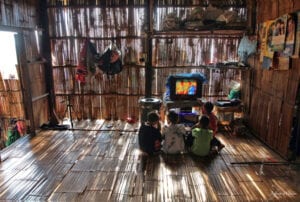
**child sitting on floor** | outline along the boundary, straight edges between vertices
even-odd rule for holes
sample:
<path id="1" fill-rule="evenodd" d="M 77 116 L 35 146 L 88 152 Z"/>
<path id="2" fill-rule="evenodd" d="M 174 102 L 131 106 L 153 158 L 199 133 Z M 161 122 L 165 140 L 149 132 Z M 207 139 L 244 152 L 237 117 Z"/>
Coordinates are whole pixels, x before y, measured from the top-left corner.
<path id="1" fill-rule="evenodd" d="M 221 141 L 216 138 L 217 128 L 218 120 L 216 116 L 213 112 L 214 105 L 210 102 L 206 102 L 203 106 L 202 109 L 202 113 L 203 115 L 207 115 L 209 118 L 209 124 L 208 128 L 212 130 L 213 132 L 213 138 L 211 142 L 211 145 L 212 149 L 216 147 L 217 147 L 217 152 L 221 151 L 225 146 L 225 145 L 220 142 Z M 197 123 L 196 125 L 193 127 L 197 127 Z"/>
<path id="2" fill-rule="evenodd" d="M 209 127 L 210 120 L 208 116 L 206 115 L 202 115 L 199 121 L 192 130 L 192 135 L 194 139 L 193 142 L 191 149 L 192 153 L 193 153 L 200 156 L 205 156 L 212 152 L 212 153 L 219 152 L 225 147 L 213 134 L 213 132 Z M 217 150 L 213 149 L 217 146 Z"/>
<path id="3" fill-rule="evenodd" d="M 179 117 L 177 113 L 173 111 L 169 111 L 167 117 L 167 119 L 168 125 L 163 127 L 162 134 L 164 138 L 163 147 L 163 151 L 166 153 L 171 154 L 175 154 L 184 152 L 185 148 L 184 139 L 185 133 L 186 135 L 185 126 L 182 124 L 178 124 Z"/>
<path id="4" fill-rule="evenodd" d="M 192 129 L 192 135 L 194 138 L 193 143 L 191 147 L 191 152 L 196 155 L 201 156 L 206 156 L 210 153 L 211 145 L 211 141 L 213 138 L 213 131 L 208 128 L 209 124 L 209 119 L 207 116 L 203 115 L 200 119 L 196 127 Z"/>
<path id="5" fill-rule="evenodd" d="M 139 130 L 138 137 L 139 146 L 141 150 L 142 151 L 147 154 L 151 155 L 159 151 L 160 151 L 161 147 L 162 138 L 160 130 L 159 116 L 156 112 L 152 111 L 154 112 L 149 112 L 147 115 L 147 122 L 143 123 L 142 124 Z"/>

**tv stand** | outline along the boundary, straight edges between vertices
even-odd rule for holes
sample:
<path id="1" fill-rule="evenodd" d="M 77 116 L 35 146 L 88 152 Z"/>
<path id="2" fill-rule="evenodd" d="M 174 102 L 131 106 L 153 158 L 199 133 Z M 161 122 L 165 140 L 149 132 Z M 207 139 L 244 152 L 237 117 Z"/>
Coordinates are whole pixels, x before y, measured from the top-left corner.
<path id="1" fill-rule="evenodd" d="M 164 110 L 164 117 L 170 109 L 178 108 L 180 109 L 179 113 L 183 111 L 180 111 L 184 108 L 190 108 L 197 107 L 201 107 L 203 104 L 201 99 L 196 99 L 198 100 L 168 100 L 163 102 Z M 192 113 L 187 113 L 187 114 L 182 116 L 185 118 L 182 118 L 190 121 L 188 122 L 197 122 L 198 118 L 198 116 L 194 115 L 190 114 Z M 166 121 L 166 116 L 165 119 Z"/>
<path id="2" fill-rule="evenodd" d="M 177 108 L 194 107 L 199 107 L 203 105 L 201 104 L 203 104 L 201 100 L 177 100 L 171 101 L 173 100 L 167 100 L 169 101 L 164 101 L 164 103 L 163 103 L 166 109 L 166 111 L 167 111 L 172 108 Z"/>

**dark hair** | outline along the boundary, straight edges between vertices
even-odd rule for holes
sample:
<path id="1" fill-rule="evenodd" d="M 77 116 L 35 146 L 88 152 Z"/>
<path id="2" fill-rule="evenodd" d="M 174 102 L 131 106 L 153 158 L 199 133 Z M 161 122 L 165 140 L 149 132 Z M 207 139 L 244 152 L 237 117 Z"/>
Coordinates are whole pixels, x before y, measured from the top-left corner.
<path id="1" fill-rule="evenodd" d="M 177 113 L 173 111 L 169 111 L 168 115 L 167 116 L 171 123 L 175 124 L 176 123 L 177 123 L 179 118 Z"/>
<path id="2" fill-rule="evenodd" d="M 214 107 L 214 105 L 210 102 L 206 102 L 204 105 L 204 107 L 207 113 L 211 113 Z"/>
<path id="3" fill-rule="evenodd" d="M 209 124 L 209 117 L 205 115 L 203 115 L 202 117 L 201 115 L 200 121 L 199 121 L 202 128 L 208 128 Z"/>
<path id="4" fill-rule="evenodd" d="M 147 120 L 151 123 L 153 123 L 159 120 L 159 115 L 154 111 L 150 112 L 147 114 Z"/>

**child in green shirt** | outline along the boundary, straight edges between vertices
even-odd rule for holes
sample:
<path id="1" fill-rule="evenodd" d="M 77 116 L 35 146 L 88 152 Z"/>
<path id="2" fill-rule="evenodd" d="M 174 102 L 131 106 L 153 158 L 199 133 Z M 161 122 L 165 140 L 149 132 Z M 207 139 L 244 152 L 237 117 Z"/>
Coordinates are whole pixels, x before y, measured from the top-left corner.
<path id="1" fill-rule="evenodd" d="M 191 148 L 191 152 L 196 155 L 201 156 L 206 156 L 210 153 L 211 145 L 211 141 L 213 138 L 213 131 L 209 129 L 208 130 L 209 124 L 209 119 L 207 116 L 203 115 L 200 119 L 199 124 L 200 127 L 194 128 L 192 131 L 192 135 L 194 138 L 193 144 Z"/>

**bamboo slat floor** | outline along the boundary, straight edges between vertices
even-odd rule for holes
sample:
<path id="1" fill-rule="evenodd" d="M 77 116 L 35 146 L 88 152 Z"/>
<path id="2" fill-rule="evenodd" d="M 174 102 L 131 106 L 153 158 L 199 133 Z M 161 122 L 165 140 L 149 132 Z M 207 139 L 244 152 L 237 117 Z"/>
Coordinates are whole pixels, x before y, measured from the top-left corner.
<path id="1" fill-rule="evenodd" d="M 218 136 L 226 146 L 218 156 L 201 158 L 187 154 L 177 155 L 171 155 L 161 154 L 149 157 L 141 155 L 138 149 L 137 134 L 138 124 L 130 124 L 120 121 L 115 122 L 99 120 L 97 121 L 84 121 L 76 123 L 73 130 L 57 131 L 53 130 L 41 131 L 34 138 L 24 137 L 18 140 L 11 146 L 1 151 L 2 162 L 0 164 L 0 201 L 18 200 L 31 201 L 231 201 L 300 201 L 300 166 L 296 164 L 289 164 L 283 159 L 251 135 L 247 134 L 235 136 L 228 130 L 218 134 Z"/>

